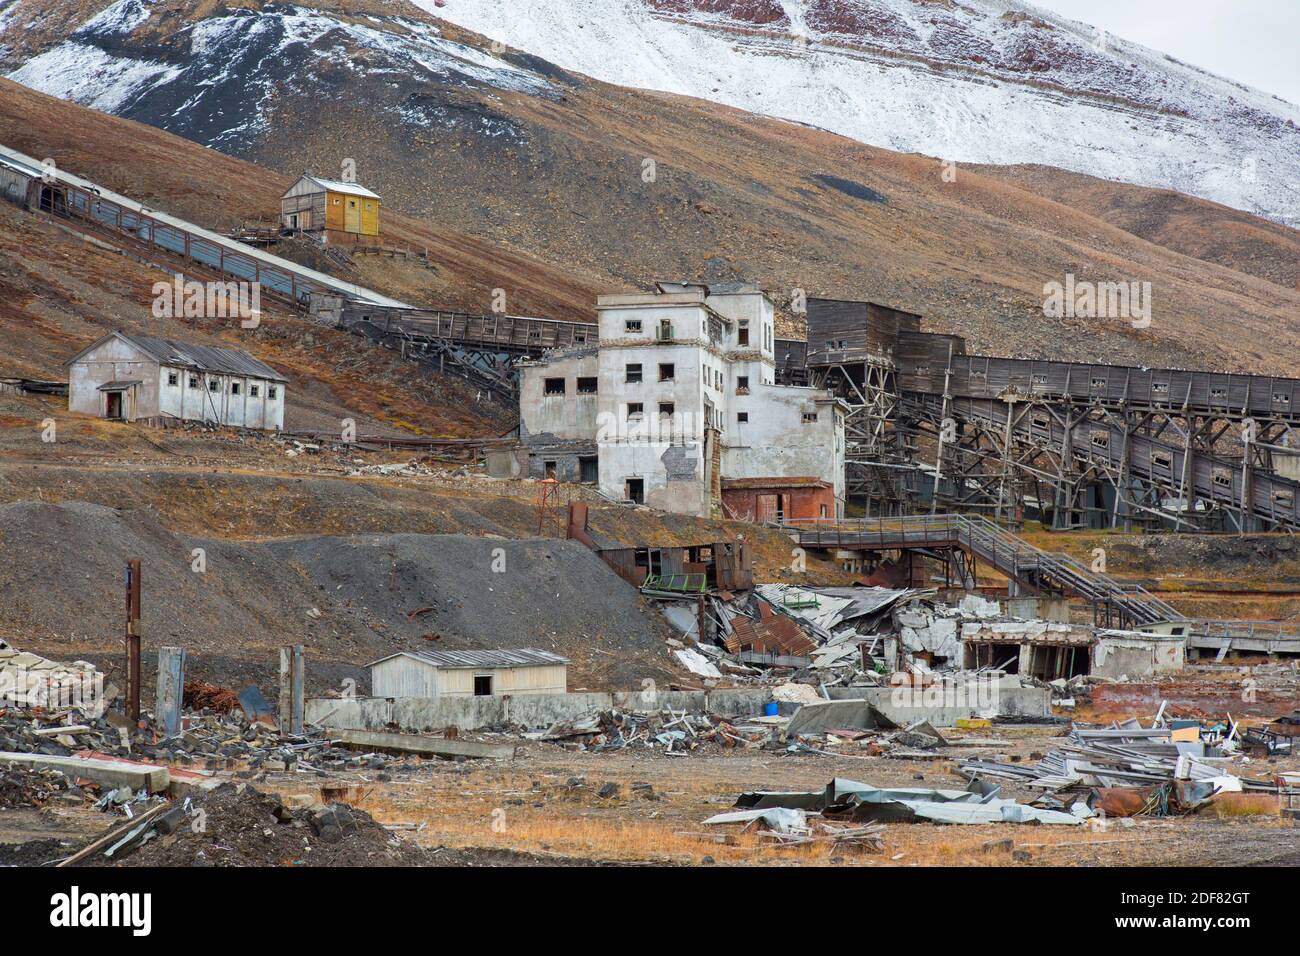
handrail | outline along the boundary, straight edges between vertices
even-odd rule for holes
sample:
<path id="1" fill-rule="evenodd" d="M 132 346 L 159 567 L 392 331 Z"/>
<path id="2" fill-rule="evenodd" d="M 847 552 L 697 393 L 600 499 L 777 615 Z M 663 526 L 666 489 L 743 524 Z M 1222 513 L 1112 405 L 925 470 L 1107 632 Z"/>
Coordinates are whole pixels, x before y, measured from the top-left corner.
<path id="1" fill-rule="evenodd" d="M 1138 624 L 1170 620 L 1186 620 L 1174 608 L 1136 584 L 1126 586 L 1102 572 L 1093 571 L 1066 554 L 1045 552 L 982 515 L 943 514 L 876 518 L 831 518 L 783 519 L 776 526 L 797 532 L 800 544 L 879 544 L 882 551 L 903 545 L 954 544 L 983 558 L 1009 576 L 1040 588 L 1078 595 L 1104 607 L 1121 611 Z"/>

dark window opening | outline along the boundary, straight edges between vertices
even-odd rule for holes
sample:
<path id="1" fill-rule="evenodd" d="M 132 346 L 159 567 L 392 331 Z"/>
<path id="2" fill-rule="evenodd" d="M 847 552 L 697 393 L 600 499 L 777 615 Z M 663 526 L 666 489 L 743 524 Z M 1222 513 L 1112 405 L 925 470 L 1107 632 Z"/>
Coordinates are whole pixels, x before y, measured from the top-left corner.
<path id="1" fill-rule="evenodd" d="M 576 385 L 576 390 L 578 394 L 597 394 L 597 377 L 578 377 Z"/>
<path id="2" fill-rule="evenodd" d="M 217 392 L 219 389 L 219 380 L 213 379 L 209 381 L 208 387 L 210 392 Z"/>
<path id="3" fill-rule="evenodd" d="M 638 383 L 642 382 L 642 365 L 638 363 L 634 364 L 628 364 L 626 367 L 626 383 Z"/>
<path id="4" fill-rule="evenodd" d="M 659 363 L 659 381 L 673 381 L 675 376 L 675 365 L 672 363 Z"/>
<path id="5" fill-rule="evenodd" d="M 260 388 L 258 384 L 250 385 L 250 397 L 258 397 L 260 393 Z"/>
<path id="6" fill-rule="evenodd" d="M 747 423 L 749 419 L 748 412 L 738 412 L 736 420 L 738 424 L 741 423 Z"/>
<path id="7" fill-rule="evenodd" d="M 557 479 L 557 461 L 544 461 L 544 477 L 547 479 Z"/>
<path id="8" fill-rule="evenodd" d="M 239 382 L 231 382 L 231 394 L 236 395 L 240 394 L 241 386 Z"/>
<path id="9" fill-rule="evenodd" d="M 277 386 L 273 385 L 268 386 L 268 398 L 274 400 L 277 396 Z"/>
<path id="10" fill-rule="evenodd" d="M 749 329 L 747 320 L 743 320 L 739 323 L 738 330 L 738 344 L 741 346 L 749 346 Z"/>
<path id="11" fill-rule="evenodd" d="M 190 375 L 188 379 L 188 384 L 189 388 L 194 389 L 199 388 L 199 380 L 197 376 Z"/>
<path id="12" fill-rule="evenodd" d="M 640 478 L 628 478 L 625 483 L 625 498 L 637 504 L 644 504 L 644 479 Z"/>
<path id="13" fill-rule="evenodd" d="M 627 408 L 627 418 L 630 419 L 642 417 L 644 408 L 643 403 L 628 403 Z"/>
<path id="14" fill-rule="evenodd" d="M 659 415 L 670 417 L 675 413 L 675 403 L 669 402 L 661 402 L 658 406 Z"/>
<path id="15" fill-rule="evenodd" d="M 599 477 L 598 464 L 598 457 L 594 456 L 583 456 L 579 458 L 580 481 L 584 483 L 596 483 Z"/>
<path id="16" fill-rule="evenodd" d="M 168 386 L 174 386 L 178 385 L 179 381 L 179 376 L 177 372 L 168 372 Z"/>
<path id="17" fill-rule="evenodd" d="M 642 324 L 641 320 L 625 320 L 625 331 L 629 333 L 640 333 L 642 330 Z"/>
<path id="18" fill-rule="evenodd" d="M 742 395 L 749 394 L 749 376 L 737 376 L 737 382 L 736 393 Z"/>
<path id="19" fill-rule="evenodd" d="M 475 675 L 474 680 L 474 696 L 492 696 L 492 683 L 493 679 L 491 675 Z"/>
<path id="20" fill-rule="evenodd" d="M 802 414 L 802 422 L 805 424 L 816 423 L 818 420 L 818 412 L 806 412 Z"/>
<path id="21" fill-rule="evenodd" d="M 544 395 L 551 396 L 563 396 L 566 391 L 566 384 L 564 378 L 546 378 L 544 382 Z"/>

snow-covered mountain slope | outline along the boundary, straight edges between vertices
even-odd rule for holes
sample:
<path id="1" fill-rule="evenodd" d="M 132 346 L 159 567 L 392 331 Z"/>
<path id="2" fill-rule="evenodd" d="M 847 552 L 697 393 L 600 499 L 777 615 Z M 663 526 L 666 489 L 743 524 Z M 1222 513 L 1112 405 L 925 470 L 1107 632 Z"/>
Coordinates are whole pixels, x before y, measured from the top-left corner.
<path id="1" fill-rule="evenodd" d="M 1297 226 L 1300 217 L 1300 107 L 1030 5 L 1002 0 L 516 0 L 416 0 L 426 11 L 604 82 L 690 95 L 831 130 L 866 143 L 960 162 L 1044 164 L 1135 184 L 1176 189 Z"/>
<path id="2" fill-rule="evenodd" d="M 330 93 L 353 78 L 393 88 L 431 83 L 443 88 L 512 90 L 546 97 L 551 82 L 544 76 L 467 44 L 447 39 L 435 24 L 398 16 L 380 16 L 273 3 L 256 10 L 234 7 L 178 22 L 177 11 L 153 0 L 115 0 L 60 41 L 22 63 L 8 78 L 32 88 L 106 112 L 145 121 L 217 149 L 236 152 L 267 126 L 269 109 L 289 92 L 330 99 Z M 382 109 L 391 123 L 417 128 L 460 123 L 463 118 L 426 105 L 418 98 L 390 97 Z M 0 39 L 6 40 L 20 18 L 25 0 L 13 0 L 0 17 Z M 478 131 L 509 136 L 508 127 Z"/>

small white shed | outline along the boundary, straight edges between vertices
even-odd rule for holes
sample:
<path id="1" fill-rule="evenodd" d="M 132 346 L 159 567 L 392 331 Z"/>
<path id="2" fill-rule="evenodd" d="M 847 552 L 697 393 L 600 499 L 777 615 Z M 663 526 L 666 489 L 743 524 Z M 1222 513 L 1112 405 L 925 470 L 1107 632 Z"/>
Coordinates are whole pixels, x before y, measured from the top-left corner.
<path id="1" fill-rule="evenodd" d="M 423 698 L 519 695 L 562 694 L 567 692 L 567 659 L 551 652 L 535 649 L 511 650 L 402 651 L 369 663 L 372 696 L 388 698 L 417 697 Z"/>

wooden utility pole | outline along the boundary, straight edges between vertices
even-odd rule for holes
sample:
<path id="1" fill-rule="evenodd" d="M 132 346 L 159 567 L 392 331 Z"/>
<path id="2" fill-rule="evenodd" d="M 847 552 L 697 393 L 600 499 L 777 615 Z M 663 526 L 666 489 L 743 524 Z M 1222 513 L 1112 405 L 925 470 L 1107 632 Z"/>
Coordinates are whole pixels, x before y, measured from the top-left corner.
<path id="1" fill-rule="evenodd" d="M 125 643 L 127 671 L 127 689 L 126 698 L 127 716 L 133 722 L 138 721 L 140 716 L 141 686 L 141 631 L 140 624 L 141 602 L 141 563 L 138 558 L 128 561 L 126 583 L 126 620 Z"/>

